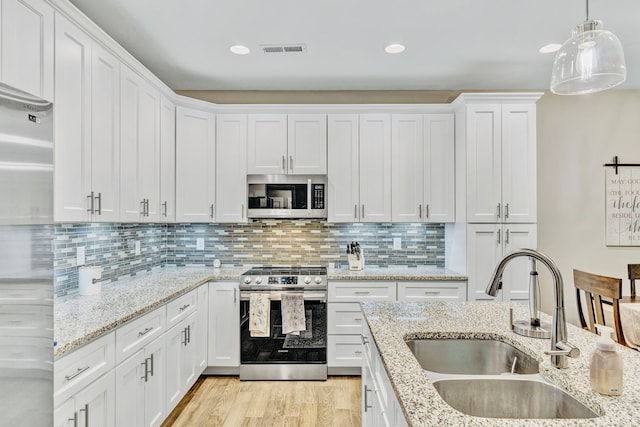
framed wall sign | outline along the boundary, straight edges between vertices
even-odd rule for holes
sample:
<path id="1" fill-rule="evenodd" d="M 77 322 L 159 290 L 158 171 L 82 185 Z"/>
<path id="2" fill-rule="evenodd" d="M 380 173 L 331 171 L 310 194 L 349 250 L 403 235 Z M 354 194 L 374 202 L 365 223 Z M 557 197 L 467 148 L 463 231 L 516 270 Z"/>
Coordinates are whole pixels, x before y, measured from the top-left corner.
<path id="1" fill-rule="evenodd" d="M 606 206 L 605 210 L 606 220 L 606 246 L 640 246 L 640 166 L 629 166 L 625 167 L 609 167 L 605 169 Z"/>

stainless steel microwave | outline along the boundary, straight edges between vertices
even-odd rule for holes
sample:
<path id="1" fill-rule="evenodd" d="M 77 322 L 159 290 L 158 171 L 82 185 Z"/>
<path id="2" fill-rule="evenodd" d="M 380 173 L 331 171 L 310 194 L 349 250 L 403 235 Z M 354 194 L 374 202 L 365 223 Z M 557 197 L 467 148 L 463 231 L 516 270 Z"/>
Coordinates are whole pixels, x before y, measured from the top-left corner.
<path id="1" fill-rule="evenodd" d="M 283 175 L 248 175 L 248 209 L 247 214 L 249 218 L 327 218 L 326 199 L 326 193 L 327 181 L 326 176 L 319 175 L 307 176 Z"/>

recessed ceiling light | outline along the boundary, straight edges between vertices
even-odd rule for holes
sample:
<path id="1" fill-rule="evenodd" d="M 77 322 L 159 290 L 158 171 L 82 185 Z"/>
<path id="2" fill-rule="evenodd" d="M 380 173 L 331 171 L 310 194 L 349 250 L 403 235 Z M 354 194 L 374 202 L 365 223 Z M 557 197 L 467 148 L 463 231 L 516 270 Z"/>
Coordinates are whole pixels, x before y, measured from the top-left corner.
<path id="1" fill-rule="evenodd" d="M 546 45 L 539 48 L 539 52 L 542 53 L 552 53 L 558 51 L 561 47 L 563 45 L 556 43 L 551 43 Z"/>
<path id="2" fill-rule="evenodd" d="M 405 50 L 405 46 L 401 44 L 391 44 L 385 47 L 385 52 L 392 54 L 400 53 L 404 51 Z"/>
<path id="3" fill-rule="evenodd" d="M 242 45 L 233 45 L 228 49 L 233 53 L 239 55 L 245 55 L 249 53 L 250 53 L 250 49 L 246 46 Z"/>

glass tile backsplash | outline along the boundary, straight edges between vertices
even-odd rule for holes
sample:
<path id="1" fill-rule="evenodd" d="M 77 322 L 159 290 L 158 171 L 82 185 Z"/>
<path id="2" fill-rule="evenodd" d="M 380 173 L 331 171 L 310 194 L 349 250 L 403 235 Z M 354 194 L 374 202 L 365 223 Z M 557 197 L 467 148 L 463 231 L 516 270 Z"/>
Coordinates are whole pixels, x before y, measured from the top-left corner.
<path id="1" fill-rule="evenodd" d="M 380 267 L 429 265 L 444 266 L 444 226 L 440 224 L 330 224 L 322 220 L 261 220 L 243 224 L 57 224 L 55 228 L 54 259 L 56 297 L 78 291 L 77 248 L 85 247 L 85 265 L 103 267 L 103 286 L 118 279 L 165 266 L 200 266 L 213 267 L 214 259 L 219 259 L 223 266 L 286 265 L 325 265 L 329 262 L 346 264 L 346 245 L 352 241 L 358 241 L 362 248 L 367 265 Z M 401 238 L 401 249 L 393 250 L 393 238 Z M 140 241 L 140 255 L 135 254 L 136 241 Z M 198 239 L 202 239 L 202 249 L 199 249 Z"/>

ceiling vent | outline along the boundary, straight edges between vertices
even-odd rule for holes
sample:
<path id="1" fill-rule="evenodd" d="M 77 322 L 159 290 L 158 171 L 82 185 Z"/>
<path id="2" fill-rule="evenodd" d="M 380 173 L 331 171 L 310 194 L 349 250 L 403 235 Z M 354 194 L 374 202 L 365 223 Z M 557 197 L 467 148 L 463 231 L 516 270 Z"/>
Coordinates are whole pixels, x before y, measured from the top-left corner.
<path id="1" fill-rule="evenodd" d="M 285 45 L 261 45 L 263 53 L 271 54 L 272 53 L 306 53 L 307 49 L 305 44 L 289 44 Z"/>

